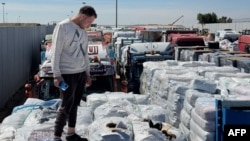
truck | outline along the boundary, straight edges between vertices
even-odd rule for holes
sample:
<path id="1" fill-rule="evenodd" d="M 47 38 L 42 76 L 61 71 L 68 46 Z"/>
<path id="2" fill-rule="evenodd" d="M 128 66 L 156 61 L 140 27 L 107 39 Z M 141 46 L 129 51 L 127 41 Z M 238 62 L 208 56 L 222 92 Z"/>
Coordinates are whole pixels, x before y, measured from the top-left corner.
<path id="1" fill-rule="evenodd" d="M 172 55 L 172 48 L 170 43 L 168 42 L 146 42 L 142 43 L 133 43 L 129 45 L 122 47 L 121 62 L 121 73 L 120 71 L 121 80 L 122 84 L 126 83 L 127 87 L 127 91 L 139 94 L 140 81 L 140 77 L 143 69 L 143 63 L 147 61 L 158 61 L 169 60 L 173 60 L 174 58 Z"/>
<path id="2" fill-rule="evenodd" d="M 219 48 L 228 50 L 233 51 L 238 51 L 238 39 L 240 35 L 241 34 L 237 31 L 230 29 L 223 29 L 225 30 L 220 30 L 216 31 L 215 36 L 215 42 L 219 42 Z"/>
<path id="3" fill-rule="evenodd" d="M 203 37 L 199 36 L 198 35 L 196 31 L 190 30 L 167 30 L 167 31 L 163 33 L 166 34 L 165 37 L 166 38 L 165 41 L 167 42 L 171 42 L 172 45 L 183 46 L 205 46 L 205 43 Z"/>
<path id="4" fill-rule="evenodd" d="M 102 31 L 88 31 L 87 33 L 89 38 L 88 51 L 88 53 L 90 61 L 90 73 L 92 81 L 92 85 L 91 86 L 86 88 L 84 94 L 87 95 L 94 92 L 98 92 L 113 91 L 115 90 L 114 84 L 114 80 L 115 72 L 114 65 L 111 61 L 108 55 L 107 48 L 104 38 Z"/>
<path id="5" fill-rule="evenodd" d="M 169 30 L 165 32 L 164 31 L 163 36 L 166 39 L 162 39 L 166 41 L 166 42 L 170 42 L 173 49 L 173 52 L 172 52 L 175 59 L 175 60 L 179 60 L 180 59 L 180 55 L 181 49 L 178 47 L 189 47 L 194 46 L 205 47 L 205 42 L 203 38 L 204 37 L 199 36 L 196 31 L 192 30 Z"/>
<path id="6" fill-rule="evenodd" d="M 238 46 L 239 50 L 243 52 L 250 53 L 250 30 L 245 30 L 241 33 L 243 34 L 239 36 L 238 41 Z"/>
<path id="7" fill-rule="evenodd" d="M 91 86 L 86 88 L 85 94 L 87 95 L 94 92 L 96 93 L 108 91 L 114 91 L 114 76 L 115 72 L 113 64 L 111 63 L 109 58 L 107 56 L 106 50 L 102 45 L 101 43 L 97 43 L 95 44 L 89 44 L 88 47 L 88 53 L 90 61 L 90 73 L 92 81 L 92 85 Z"/>
<path id="8" fill-rule="evenodd" d="M 143 41 L 141 39 L 132 37 L 126 38 L 128 37 L 118 37 L 116 40 L 115 44 L 114 45 L 115 60 L 115 64 L 116 70 L 117 75 L 120 75 L 122 63 L 121 62 L 122 47 L 135 43 L 142 43 Z"/>

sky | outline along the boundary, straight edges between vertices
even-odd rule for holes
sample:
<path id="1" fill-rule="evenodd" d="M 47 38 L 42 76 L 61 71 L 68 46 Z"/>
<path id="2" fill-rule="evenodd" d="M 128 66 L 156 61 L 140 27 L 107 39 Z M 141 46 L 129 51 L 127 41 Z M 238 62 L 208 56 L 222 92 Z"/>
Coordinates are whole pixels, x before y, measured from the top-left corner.
<path id="1" fill-rule="evenodd" d="M 250 19 L 249 8 L 250 0 L 6 0 L 1 0 L 0 11 L 0 22 L 22 22 L 26 23 L 30 22 L 35 23 L 46 24 L 60 21 L 77 14 L 80 8 L 85 5 L 89 5 L 94 7 L 98 16 L 94 23 L 98 25 L 116 25 L 116 1 L 117 1 L 117 19 L 118 25 L 150 24 L 170 24 L 183 15 L 183 17 L 174 24 L 180 24 L 189 27 L 198 24 L 197 15 L 198 13 L 205 14 L 214 12 L 218 17 L 225 16 L 232 19 Z"/>

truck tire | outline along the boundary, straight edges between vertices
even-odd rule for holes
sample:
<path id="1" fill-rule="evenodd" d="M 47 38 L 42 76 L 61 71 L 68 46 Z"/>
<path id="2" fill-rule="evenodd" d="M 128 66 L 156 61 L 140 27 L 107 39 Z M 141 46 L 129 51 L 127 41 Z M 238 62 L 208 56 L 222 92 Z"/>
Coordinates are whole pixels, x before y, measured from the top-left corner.
<path id="1" fill-rule="evenodd" d="M 247 44 L 245 47 L 245 51 L 246 53 L 250 53 L 250 44 Z"/>

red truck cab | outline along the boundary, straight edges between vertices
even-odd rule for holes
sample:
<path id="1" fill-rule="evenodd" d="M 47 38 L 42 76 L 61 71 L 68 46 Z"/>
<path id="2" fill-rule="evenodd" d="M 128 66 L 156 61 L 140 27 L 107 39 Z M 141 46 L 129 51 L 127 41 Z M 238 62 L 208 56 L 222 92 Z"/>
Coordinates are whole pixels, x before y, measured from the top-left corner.
<path id="1" fill-rule="evenodd" d="M 243 34 L 239 36 L 238 40 L 238 44 L 239 50 L 243 52 L 250 53 L 250 30 L 245 30 L 241 33 Z"/>
<path id="2" fill-rule="evenodd" d="M 182 30 L 168 30 L 170 31 L 166 31 L 166 40 L 167 42 L 171 42 L 172 45 L 183 46 L 205 46 L 205 43 L 203 37 L 197 35 L 196 31 Z"/>

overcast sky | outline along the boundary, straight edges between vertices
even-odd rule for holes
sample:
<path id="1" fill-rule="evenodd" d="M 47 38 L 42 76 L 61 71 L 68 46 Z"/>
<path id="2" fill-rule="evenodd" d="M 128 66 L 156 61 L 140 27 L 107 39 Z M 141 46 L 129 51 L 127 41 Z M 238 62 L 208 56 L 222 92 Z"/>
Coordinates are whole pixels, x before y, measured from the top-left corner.
<path id="1" fill-rule="evenodd" d="M 198 24 L 197 18 L 197 14 L 200 13 L 205 14 L 214 12 L 219 17 L 225 16 L 234 19 L 243 19 L 250 18 L 249 12 L 250 0 L 118 0 L 118 25 L 139 24 L 170 24 L 183 15 L 183 17 L 175 24 L 181 24 L 186 26 L 190 26 Z M 116 20 L 116 0 L 1 0 L 1 3 L 5 3 L 5 6 L 1 5 L 0 10 L 0 22 L 3 22 L 3 6 L 4 8 L 4 12 L 5 22 L 29 22 L 45 24 L 50 23 L 54 21 L 57 22 L 76 14 L 80 8 L 85 3 L 94 7 L 98 15 L 98 17 L 95 22 L 96 24 L 103 25 L 115 25 Z"/>

